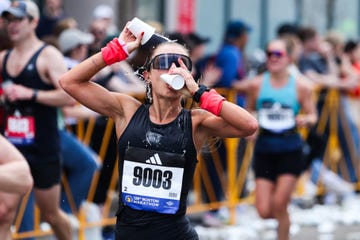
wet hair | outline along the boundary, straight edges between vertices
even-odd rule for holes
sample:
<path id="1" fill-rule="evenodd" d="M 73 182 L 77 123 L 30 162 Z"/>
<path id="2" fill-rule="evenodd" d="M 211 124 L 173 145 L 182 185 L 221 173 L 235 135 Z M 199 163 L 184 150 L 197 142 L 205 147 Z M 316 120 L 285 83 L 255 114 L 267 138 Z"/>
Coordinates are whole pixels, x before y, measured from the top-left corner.
<path id="1" fill-rule="evenodd" d="M 169 39 L 171 39 L 171 40 L 176 42 L 184 46 L 187 46 L 188 45 L 188 41 L 187 40 L 186 35 L 179 32 L 172 32 L 168 34 Z"/>
<path id="2" fill-rule="evenodd" d="M 141 68 L 145 68 L 144 67 L 148 61 L 149 56 L 150 56 L 157 46 L 165 42 L 170 42 L 171 40 L 164 36 L 155 33 L 152 36 L 144 45 L 140 45 L 140 46 L 134 53 L 130 59 L 128 59 L 129 64 L 130 64 L 135 71 L 141 70 Z"/>

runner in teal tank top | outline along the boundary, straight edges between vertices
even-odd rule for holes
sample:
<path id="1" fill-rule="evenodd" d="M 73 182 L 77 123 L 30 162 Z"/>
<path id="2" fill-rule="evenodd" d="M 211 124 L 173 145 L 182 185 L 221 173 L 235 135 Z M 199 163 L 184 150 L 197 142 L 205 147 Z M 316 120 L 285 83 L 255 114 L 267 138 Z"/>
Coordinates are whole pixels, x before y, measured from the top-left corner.
<path id="1" fill-rule="evenodd" d="M 258 76 L 253 79 L 238 83 L 233 87 L 238 90 L 247 93 L 247 102 L 249 111 L 256 112 L 258 118 L 259 128 L 256 138 L 254 154 L 253 165 L 256 177 L 256 207 L 259 214 L 262 218 L 275 218 L 278 222 L 278 240 L 289 240 L 289 235 L 290 221 L 287 209 L 298 178 L 303 169 L 302 146 L 302 140 L 298 132 L 298 127 L 305 127 L 313 125 L 317 120 L 317 116 L 315 108 L 315 103 L 312 97 L 312 89 L 306 80 L 289 74 L 288 67 L 291 61 L 290 58 L 292 47 L 291 42 L 284 39 L 276 39 L 269 43 L 266 50 L 267 58 L 267 72 Z M 255 137 L 249 139 L 255 139 Z"/>

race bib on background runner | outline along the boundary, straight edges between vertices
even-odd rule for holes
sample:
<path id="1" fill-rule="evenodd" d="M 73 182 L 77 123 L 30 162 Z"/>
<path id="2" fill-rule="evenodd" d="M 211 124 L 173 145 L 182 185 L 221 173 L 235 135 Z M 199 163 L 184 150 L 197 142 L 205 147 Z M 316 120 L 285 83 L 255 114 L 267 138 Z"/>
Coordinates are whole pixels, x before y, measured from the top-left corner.
<path id="1" fill-rule="evenodd" d="M 22 116 L 18 110 L 16 110 L 14 114 L 15 115 L 9 116 L 6 118 L 5 136 L 9 141 L 15 145 L 30 145 L 34 143 L 35 135 L 35 121 L 33 116 Z"/>
<path id="2" fill-rule="evenodd" d="M 294 128 L 296 125 L 294 112 L 292 108 L 284 106 L 279 103 L 276 102 L 271 104 L 269 103 L 263 104 L 262 108 L 258 111 L 258 116 L 259 124 L 262 128 L 278 133 L 288 129 Z"/>

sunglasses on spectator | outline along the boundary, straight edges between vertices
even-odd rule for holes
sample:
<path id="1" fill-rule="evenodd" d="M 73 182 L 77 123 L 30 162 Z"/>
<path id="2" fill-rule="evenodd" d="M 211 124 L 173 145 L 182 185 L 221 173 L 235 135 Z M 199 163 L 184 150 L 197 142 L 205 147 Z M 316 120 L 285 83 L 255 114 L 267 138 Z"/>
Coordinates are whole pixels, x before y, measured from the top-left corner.
<path id="1" fill-rule="evenodd" d="M 167 70 L 174 64 L 178 67 L 180 67 L 178 60 L 180 58 L 184 64 L 185 64 L 189 71 L 193 70 L 192 69 L 192 62 L 190 58 L 188 56 L 180 54 L 168 53 L 164 53 L 166 54 L 160 54 L 156 56 L 149 62 L 148 67 L 149 68 L 152 66 L 153 69 L 163 70 Z"/>
<path id="2" fill-rule="evenodd" d="M 273 56 L 277 58 L 280 58 L 286 55 L 286 52 L 282 51 L 274 50 L 273 51 L 267 50 L 266 52 L 266 56 L 269 58 Z"/>

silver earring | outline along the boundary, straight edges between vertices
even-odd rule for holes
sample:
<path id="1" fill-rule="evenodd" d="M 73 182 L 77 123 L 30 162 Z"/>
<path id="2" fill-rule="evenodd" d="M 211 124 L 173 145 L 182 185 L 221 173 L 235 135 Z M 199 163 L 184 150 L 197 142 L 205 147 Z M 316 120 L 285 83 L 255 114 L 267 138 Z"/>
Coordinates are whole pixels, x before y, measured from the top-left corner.
<path id="1" fill-rule="evenodd" d="M 145 100 L 147 104 L 151 104 L 153 103 L 152 92 L 152 87 L 151 82 L 147 82 L 146 85 L 146 98 Z"/>

